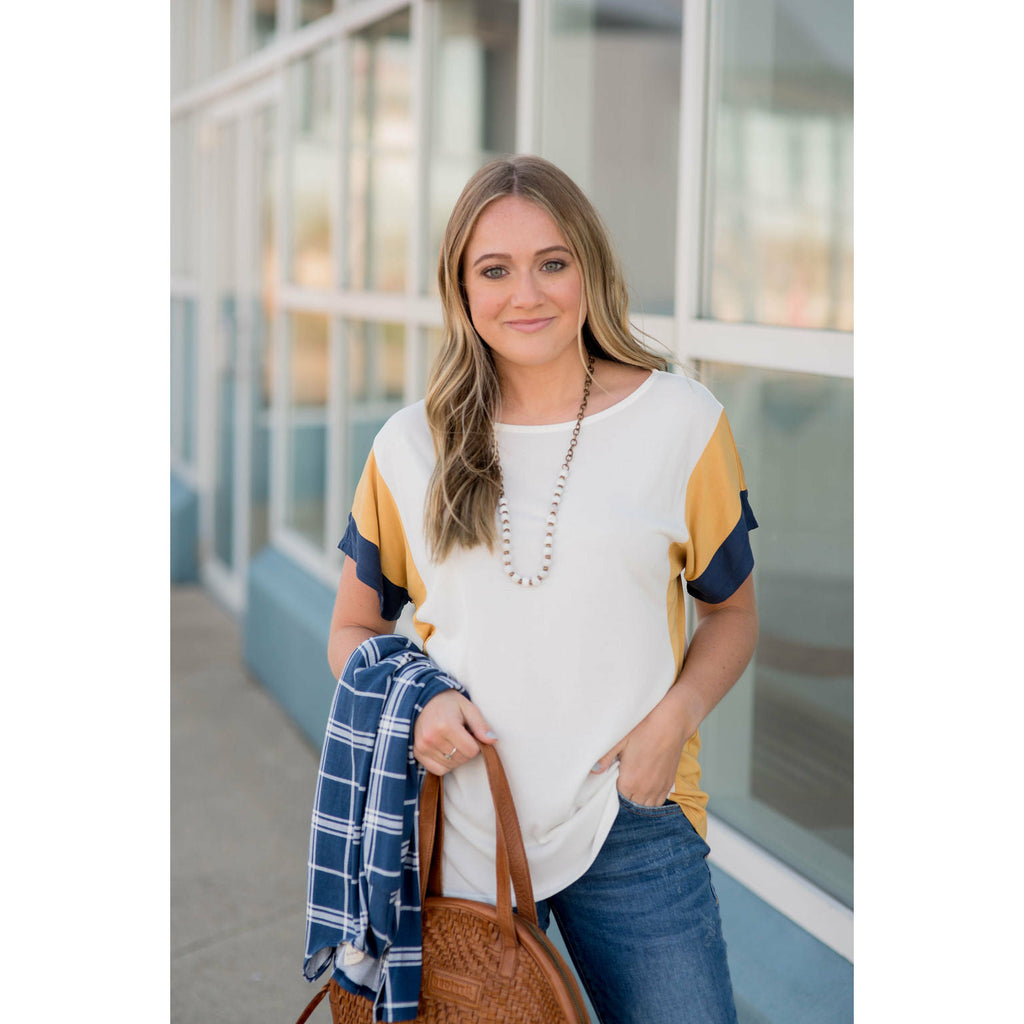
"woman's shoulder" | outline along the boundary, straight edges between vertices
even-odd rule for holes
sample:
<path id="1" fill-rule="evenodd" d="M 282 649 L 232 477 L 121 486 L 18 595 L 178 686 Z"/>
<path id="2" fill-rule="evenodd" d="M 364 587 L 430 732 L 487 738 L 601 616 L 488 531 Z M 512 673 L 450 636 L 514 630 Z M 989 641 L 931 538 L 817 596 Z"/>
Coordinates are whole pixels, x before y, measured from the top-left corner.
<path id="1" fill-rule="evenodd" d="M 426 416 L 424 400 L 422 400 L 395 411 L 381 426 L 373 441 L 373 450 L 378 463 L 383 459 L 388 462 L 395 458 L 416 453 L 422 450 L 433 455 L 433 442 Z"/>
<path id="2" fill-rule="evenodd" d="M 400 442 L 425 432 L 429 435 L 429 428 L 426 418 L 424 399 L 401 408 L 391 414 L 382 425 L 377 435 L 377 439 L 389 441 L 393 438 Z"/>
<path id="3" fill-rule="evenodd" d="M 689 417 L 708 417 L 717 420 L 722 411 L 722 405 L 707 387 L 686 372 L 655 371 L 651 389 L 651 401 L 663 404 L 667 412 Z"/>
<path id="4" fill-rule="evenodd" d="M 602 359 L 597 363 L 594 375 L 595 386 L 591 388 L 589 403 L 590 414 L 593 415 L 616 406 L 630 398 L 647 383 L 651 373 L 649 369 Z"/>

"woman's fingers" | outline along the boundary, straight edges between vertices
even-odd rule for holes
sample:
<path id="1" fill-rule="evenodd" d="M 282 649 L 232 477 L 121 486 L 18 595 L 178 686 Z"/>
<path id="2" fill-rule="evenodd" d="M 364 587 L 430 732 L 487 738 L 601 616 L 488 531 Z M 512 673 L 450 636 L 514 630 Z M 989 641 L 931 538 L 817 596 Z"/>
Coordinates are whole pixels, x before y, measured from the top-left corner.
<path id="1" fill-rule="evenodd" d="M 435 696 L 418 716 L 414 732 L 414 755 L 421 764 L 434 774 L 442 775 L 478 755 L 480 742 L 493 743 L 497 738 L 476 706 L 461 694 L 453 691 Z"/>
<path id="2" fill-rule="evenodd" d="M 619 760 L 618 790 L 625 798 L 635 803 L 650 806 L 661 806 L 674 784 L 677 759 L 666 766 L 658 763 L 642 745 L 631 747 L 631 743 L 637 730 L 635 729 L 596 762 L 591 770 L 595 774 L 603 774 L 615 761 Z"/>
<path id="3" fill-rule="evenodd" d="M 479 708 L 469 700 L 464 698 L 461 707 L 464 723 L 476 739 L 489 745 L 496 741 L 497 737 L 487 722 Z M 474 744 L 477 754 L 480 748 Z"/>
<path id="4" fill-rule="evenodd" d="M 626 737 L 601 757 L 594 765 L 591 770 L 593 774 L 600 774 L 606 771 L 617 759 L 624 748 L 626 741 Z"/>

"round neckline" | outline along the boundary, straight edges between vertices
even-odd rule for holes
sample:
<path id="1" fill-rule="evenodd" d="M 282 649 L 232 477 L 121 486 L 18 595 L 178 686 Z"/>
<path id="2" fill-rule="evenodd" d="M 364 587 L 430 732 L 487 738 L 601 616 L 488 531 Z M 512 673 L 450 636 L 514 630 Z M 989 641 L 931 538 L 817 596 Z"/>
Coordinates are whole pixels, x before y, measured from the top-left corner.
<path id="1" fill-rule="evenodd" d="M 651 370 L 649 377 L 643 381 L 631 392 L 619 401 L 596 413 L 584 416 L 583 423 L 597 422 L 612 415 L 630 405 L 652 386 L 653 381 L 661 371 Z M 511 424 L 497 421 L 493 425 L 496 431 L 512 433 L 537 433 L 551 431 L 561 431 L 575 426 L 575 419 L 556 423 L 546 424 Z"/>

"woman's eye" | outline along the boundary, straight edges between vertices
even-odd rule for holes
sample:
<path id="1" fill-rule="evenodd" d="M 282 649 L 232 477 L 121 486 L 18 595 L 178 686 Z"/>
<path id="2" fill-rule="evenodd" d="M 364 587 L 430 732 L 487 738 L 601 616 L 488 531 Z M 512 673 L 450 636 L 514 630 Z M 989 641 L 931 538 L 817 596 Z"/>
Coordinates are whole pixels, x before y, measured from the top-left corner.
<path id="1" fill-rule="evenodd" d="M 489 279 L 496 280 L 503 276 L 505 272 L 503 268 L 499 267 L 489 267 L 482 272 L 482 276 Z"/>
<path id="2" fill-rule="evenodd" d="M 548 272 L 554 272 L 562 269 L 565 265 L 563 261 L 559 260 L 549 260 L 542 265 L 542 269 Z"/>

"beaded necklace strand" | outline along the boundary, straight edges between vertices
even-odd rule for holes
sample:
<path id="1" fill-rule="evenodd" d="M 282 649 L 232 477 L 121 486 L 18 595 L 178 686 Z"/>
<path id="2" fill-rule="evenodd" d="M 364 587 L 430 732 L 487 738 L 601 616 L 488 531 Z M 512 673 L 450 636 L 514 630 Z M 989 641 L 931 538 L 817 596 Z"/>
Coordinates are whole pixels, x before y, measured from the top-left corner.
<path id="1" fill-rule="evenodd" d="M 513 569 L 511 557 L 511 521 L 502 478 L 496 436 L 494 440 L 496 456 L 498 460 L 499 486 L 498 511 L 501 524 L 503 564 L 504 573 L 517 585 L 531 587 L 539 586 L 547 577 L 551 567 L 554 529 L 561 499 L 578 439 L 589 397 L 594 365 L 594 356 L 590 353 L 582 400 L 566 455 L 558 475 L 552 501 L 546 522 L 547 526 L 543 546 L 543 559 L 540 571 L 532 576 L 524 577 Z"/>

